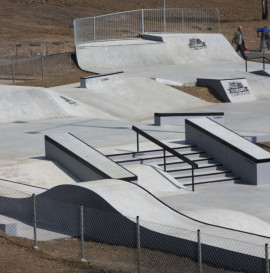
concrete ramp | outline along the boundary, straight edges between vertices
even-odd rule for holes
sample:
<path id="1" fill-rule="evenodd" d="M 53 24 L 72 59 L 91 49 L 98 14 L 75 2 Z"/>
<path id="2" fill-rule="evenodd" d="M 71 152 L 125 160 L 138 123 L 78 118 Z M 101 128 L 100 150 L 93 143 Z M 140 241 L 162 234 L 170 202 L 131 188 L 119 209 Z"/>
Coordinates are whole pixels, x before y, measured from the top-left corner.
<path id="1" fill-rule="evenodd" d="M 10 86 L 0 85 L 0 110 L 1 108 L 0 122 L 29 121 L 73 117 L 83 117 L 105 119 L 117 119 L 97 109 L 91 107 L 83 103 L 62 94 L 59 94 L 50 89 L 35 87 L 28 87 Z"/>
<path id="2" fill-rule="evenodd" d="M 103 72 L 129 68 L 153 66 L 188 64 L 219 62 L 236 62 L 241 60 L 241 59 L 227 40 L 222 34 L 212 34 L 190 33 L 188 34 L 171 34 L 149 35 L 142 39 L 111 41 L 91 43 L 79 45 L 76 46 L 76 52 L 78 63 L 81 69 L 88 71 Z"/>
<path id="3" fill-rule="evenodd" d="M 154 112 L 170 112 L 189 111 L 204 107 L 208 107 L 212 105 L 211 103 L 207 102 L 168 86 L 159 83 L 151 79 L 140 77 L 121 77 L 121 79 L 114 81 L 113 87 L 110 83 L 110 80 L 97 84 L 94 82 L 88 84 L 87 88 L 79 88 L 79 84 L 63 86 L 52 88 L 56 91 L 75 100 L 80 101 L 90 106 L 108 114 L 124 120 L 139 121 L 153 119 Z M 108 79 L 110 76 L 106 76 Z"/>

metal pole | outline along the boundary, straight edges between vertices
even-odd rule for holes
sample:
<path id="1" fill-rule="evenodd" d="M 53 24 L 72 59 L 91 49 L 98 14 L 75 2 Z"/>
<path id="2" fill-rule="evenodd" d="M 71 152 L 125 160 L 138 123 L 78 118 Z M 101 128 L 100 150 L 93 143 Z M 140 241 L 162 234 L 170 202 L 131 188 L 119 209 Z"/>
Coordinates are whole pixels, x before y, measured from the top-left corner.
<path id="1" fill-rule="evenodd" d="M 163 0 L 163 10 L 164 24 L 164 33 L 166 33 L 166 0 Z"/>
<path id="2" fill-rule="evenodd" d="M 269 258 L 268 249 L 268 245 L 266 242 L 265 247 L 265 255 L 266 267 L 266 271 L 264 272 L 269 273 Z"/>
<path id="3" fill-rule="evenodd" d="M 202 256 L 201 247 L 201 243 L 200 230 L 197 230 L 197 234 L 198 246 L 198 259 L 199 273 L 202 273 Z"/>
<path id="4" fill-rule="evenodd" d="M 94 33 L 94 41 L 96 41 L 96 18 L 94 17 L 93 31 Z"/>
<path id="5" fill-rule="evenodd" d="M 44 81 L 44 63 L 43 56 L 41 56 L 41 64 L 42 68 L 41 66 L 42 72 L 42 81 Z"/>
<path id="6" fill-rule="evenodd" d="M 139 135 L 140 134 L 136 133 L 137 137 L 137 153 L 139 153 Z"/>
<path id="7" fill-rule="evenodd" d="M 263 50 L 263 70 L 265 70 L 265 62 L 264 49 Z"/>
<path id="8" fill-rule="evenodd" d="M 46 55 L 48 55 L 48 43 L 46 41 Z"/>
<path id="9" fill-rule="evenodd" d="M 33 52 L 31 51 L 32 67 L 32 76 L 34 76 L 34 65 Z"/>
<path id="10" fill-rule="evenodd" d="M 12 72 L 13 86 L 15 83 L 15 70 L 14 63 L 14 59 L 12 59 Z"/>
<path id="11" fill-rule="evenodd" d="M 70 52 L 69 57 L 70 71 L 70 76 L 72 76 L 72 61 L 71 54 Z"/>
<path id="12" fill-rule="evenodd" d="M 142 8 L 142 35 L 144 32 L 144 11 Z"/>
<path id="13" fill-rule="evenodd" d="M 18 54 L 17 45 L 15 46 L 16 48 L 16 60 L 17 62 Z"/>
<path id="14" fill-rule="evenodd" d="M 166 152 L 164 148 L 163 152 L 164 156 L 164 171 L 166 171 Z"/>
<path id="15" fill-rule="evenodd" d="M 81 246 L 81 262 L 86 262 L 85 258 L 84 247 L 84 220 L 83 209 L 83 205 L 80 205 L 80 230 Z"/>
<path id="16" fill-rule="evenodd" d="M 182 7 L 182 33 L 184 33 L 184 10 Z"/>
<path id="17" fill-rule="evenodd" d="M 34 239 L 33 237 L 34 241 L 34 245 L 33 248 L 36 249 L 38 248 L 37 243 L 37 227 L 36 212 L 36 201 L 35 194 L 32 195 L 33 203 L 33 223 Z"/>
<path id="18" fill-rule="evenodd" d="M 194 168 L 192 165 L 192 191 L 194 191 Z"/>
<path id="19" fill-rule="evenodd" d="M 140 229 L 139 216 L 136 217 L 137 231 L 137 242 L 138 258 L 138 273 L 141 273 L 141 252 L 140 239 L 141 241 L 140 236 Z"/>
<path id="20" fill-rule="evenodd" d="M 246 69 L 246 73 L 247 71 L 247 59 L 245 59 Z"/>

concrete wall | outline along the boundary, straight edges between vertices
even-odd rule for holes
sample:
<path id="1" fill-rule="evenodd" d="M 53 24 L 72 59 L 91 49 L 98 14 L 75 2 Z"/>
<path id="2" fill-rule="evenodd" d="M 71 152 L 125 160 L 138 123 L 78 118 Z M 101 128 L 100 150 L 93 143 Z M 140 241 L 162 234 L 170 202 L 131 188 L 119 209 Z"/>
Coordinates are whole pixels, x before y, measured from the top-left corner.
<path id="1" fill-rule="evenodd" d="M 254 185 L 270 184 L 270 153 L 264 150 L 256 145 L 226 128 L 206 118 L 195 119 L 186 120 L 186 141 L 191 144 L 194 144 L 205 151 L 208 155 L 213 156 L 215 160 L 223 164 L 225 168 L 227 168 L 233 172 L 233 174 L 241 178 L 242 183 Z"/>
<path id="2" fill-rule="evenodd" d="M 244 78 L 221 79 L 209 79 L 198 78 L 197 81 L 197 86 L 210 87 L 217 95 L 223 102 L 231 102 L 233 103 L 245 101 L 251 101 L 256 100 L 256 99 L 252 92 L 246 79 Z"/>

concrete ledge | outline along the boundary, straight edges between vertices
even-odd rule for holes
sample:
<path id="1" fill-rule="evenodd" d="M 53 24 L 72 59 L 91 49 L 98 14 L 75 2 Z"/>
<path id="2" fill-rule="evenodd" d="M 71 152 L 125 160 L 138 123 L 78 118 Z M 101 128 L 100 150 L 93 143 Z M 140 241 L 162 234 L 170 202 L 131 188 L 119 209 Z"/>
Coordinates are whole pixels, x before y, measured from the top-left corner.
<path id="1" fill-rule="evenodd" d="M 111 84 L 115 82 L 123 79 L 124 74 L 121 70 L 121 72 L 117 72 L 108 74 L 104 74 L 92 76 L 82 77 L 80 80 L 80 87 L 83 88 L 92 88 L 99 87 L 104 84 Z"/>
<path id="2" fill-rule="evenodd" d="M 157 126 L 170 125 L 176 125 L 183 126 L 185 125 L 185 121 L 186 119 L 202 117 L 207 117 L 213 120 L 222 125 L 224 125 L 224 113 L 222 112 L 214 112 L 210 113 L 155 113 L 154 116 L 155 125 Z"/>
<path id="3" fill-rule="evenodd" d="M 1 230 L 7 234 L 11 236 L 17 236 L 17 224 L 15 223 L 7 223 L 5 224 L 0 224 L 0 230 Z"/>
<path id="4" fill-rule="evenodd" d="M 197 119 L 190 119 L 185 121 L 186 137 L 186 141 L 191 144 L 195 144 L 200 148 L 204 150 L 217 161 L 221 162 L 225 168 L 231 169 L 234 175 L 241 177 L 242 183 L 254 185 L 270 184 L 270 153 L 225 127 L 207 118 L 199 118 Z"/>
<path id="5" fill-rule="evenodd" d="M 149 34 L 142 34 L 142 39 L 147 40 L 162 42 L 164 42 L 162 36 L 153 35 Z"/>
<path id="6" fill-rule="evenodd" d="M 108 178 L 112 178 L 117 179 L 128 181 L 136 181 L 137 179 L 136 175 L 135 175 L 105 156 L 95 149 L 74 136 L 68 133 L 59 135 L 51 136 L 45 136 L 45 154 L 48 159 L 56 161 L 65 168 L 80 179 L 82 182 L 86 181 L 90 181 Z"/>
<path id="7" fill-rule="evenodd" d="M 235 103 L 233 102 L 251 101 L 256 100 L 256 99 L 251 90 L 245 78 L 223 79 L 208 79 L 198 78 L 197 81 L 197 86 L 208 87 L 212 88 L 219 97 L 223 102 L 230 102 Z"/>

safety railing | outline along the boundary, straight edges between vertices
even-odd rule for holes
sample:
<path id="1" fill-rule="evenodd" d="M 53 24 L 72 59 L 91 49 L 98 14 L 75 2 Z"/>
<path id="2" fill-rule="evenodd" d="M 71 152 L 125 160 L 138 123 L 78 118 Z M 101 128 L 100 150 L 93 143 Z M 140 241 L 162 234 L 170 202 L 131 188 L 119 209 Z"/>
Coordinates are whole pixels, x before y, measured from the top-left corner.
<path id="1" fill-rule="evenodd" d="M 246 58 L 245 61 L 246 72 L 248 72 L 248 61 L 251 60 L 256 60 L 261 59 L 263 60 L 262 65 L 263 63 L 263 70 L 265 70 L 265 60 L 269 61 L 270 63 L 270 59 L 264 56 L 260 57 L 258 57 Z"/>
<path id="2" fill-rule="evenodd" d="M 148 9 L 128 11 L 87 18 L 79 18 L 74 20 L 74 39 L 75 45 L 79 44 L 104 40 L 113 40 L 122 39 L 139 38 L 142 33 L 220 33 L 220 15 L 218 9 L 211 9 L 171 8 L 166 9 Z"/>
<path id="3" fill-rule="evenodd" d="M 170 147 L 163 143 L 158 140 L 152 136 L 148 134 L 142 130 L 136 127 L 137 126 L 132 126 L 132 130 L 136 132 L 137 136 L 137 153 L 141 152 L 140 151 L 139 146 L 139 135 L 143 136 L 144 137 L 149 140 L 163 149 L 163 155 L 164 167 L 164 171 L 166 171 L 166 151 L 175 156 L 179 159 L 183 161 L 191 166 L 192 176 L 192 191 L 194 191 L 194 169 L 198 168 L 198 164 L 194 162 L 185 156 L 179 153 Z"/>

